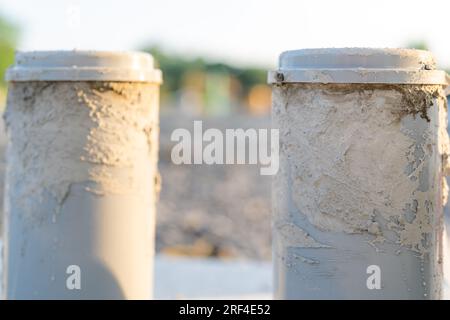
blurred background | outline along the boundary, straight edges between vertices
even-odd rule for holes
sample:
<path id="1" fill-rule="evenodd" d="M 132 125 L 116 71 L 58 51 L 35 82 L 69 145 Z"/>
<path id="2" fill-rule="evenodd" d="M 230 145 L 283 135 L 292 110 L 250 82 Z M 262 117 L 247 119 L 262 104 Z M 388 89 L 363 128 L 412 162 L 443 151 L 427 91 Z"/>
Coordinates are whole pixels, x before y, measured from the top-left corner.
<path id="1" fill-rule="evenodd" d="M 164 73 L 164 83 L 161 89 L 161 138 L 159 167 L 163 182 L 157 214 L 157 251 L 164 256 L 213 257 L 222 260 L 240 260 L 267 263 L 271 257 L 270 216 L 270 177 L 260 175 L 258 166 L 242 165 L 172 165 L 170 158 L 171 147 L 170 134 L 176 128 L 186 128 L 191 131 L 193 119 L 203 119 L 205 128 L 269 128 L 270 112 L 270 89 L 266 84 L 266 71 L 276 67 L 278 55 L 284 50 L 317 47 L 406 47 L 431 50 L 435 54 L 439 67 L 448 70 L 450 66 L 450 42 L 448 38 L 448 21 L 450 2 L 443 0 L 366 1 L 356 0 L 327 1 L 323 0 L 238 0 L 218 1 L 196 0 L 187 1 L 165 0 L 90 1 L 84 0 L 0 0 L 0 109 L 5 108 L 6 84 L 3 79 L 5 69 L 13 62 L 14 50 L 54 50 L 69 49 L 116 50 L 143 50 L 151 53 Z M 3 158 L 5 141 L 4 132 L 0 129 L 0 152 Z M 269 277 L 270 269 L 252 270 Z"/>

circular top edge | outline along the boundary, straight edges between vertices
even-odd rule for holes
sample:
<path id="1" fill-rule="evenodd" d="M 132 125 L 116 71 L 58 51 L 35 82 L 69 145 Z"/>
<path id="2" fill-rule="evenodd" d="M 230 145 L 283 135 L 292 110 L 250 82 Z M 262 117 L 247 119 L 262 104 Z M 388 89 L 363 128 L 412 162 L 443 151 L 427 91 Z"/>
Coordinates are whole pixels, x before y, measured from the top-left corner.
<path id="1" fill-rule="evenodd" d="M 69 50 L 65 51 L 17 51 L 15 55 L 15 63 L 6 71 L 6 81 L 124 81 L 161 82 L 161 75 L 160 71 L 155 69 L 153 57 L 147 53 L 135 51 L 105 51 L 83 50 Z"/>
<path id="2" fill-rule="evenodd" d="M 411 70 L 436 70 L 436 62 L 431 52 L 423 50 L 398 48 L 316 48 L 314 49 L 307 49 L 284 51 L 279 58 L 279 66 L 280 70 L 311 69 L 388 69 Z"/>

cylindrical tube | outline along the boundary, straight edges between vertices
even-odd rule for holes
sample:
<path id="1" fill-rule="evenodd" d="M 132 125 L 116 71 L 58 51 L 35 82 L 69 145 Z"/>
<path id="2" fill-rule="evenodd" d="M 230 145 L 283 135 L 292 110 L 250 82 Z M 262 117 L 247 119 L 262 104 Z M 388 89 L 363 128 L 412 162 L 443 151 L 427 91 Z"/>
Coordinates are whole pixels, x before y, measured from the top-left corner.
<path id="1" fill-rule="evenodd" d="M 154 247 L 155 196 L 157 190 L 157 164 L 159 125 L 158 120 L 160 71 L 154 69 L 151 55 L 140 53 L 76 51 L 60 52 L 25 52 L 16 54 L 16 64 L 6 73 L 9 81 L 7 108 L 4 116 L 8 135 L 5 204 L 5 294 L 7 299 L 146 299 L 152 298 L 152 278 Z"/>
<path id="2" fill-rule="evenodd" d="M 438 299 L 441 295 L 442 269 L 442 208 L 445 187 L 443 160 L 447 156 L 448 140 L 446 128 L 445 72 L 434 70 L 435 66 L 432 55 L 426 51 L 399 49 L 312 49 L 287 52 L 281 55 L 279 71 L 269 73 L 269 80 L 273 85 L 273 123 L 280 131 L 280 169 L 273 182 L 273 224 L 275 279 L 275 298 L 286 299 Z"/>

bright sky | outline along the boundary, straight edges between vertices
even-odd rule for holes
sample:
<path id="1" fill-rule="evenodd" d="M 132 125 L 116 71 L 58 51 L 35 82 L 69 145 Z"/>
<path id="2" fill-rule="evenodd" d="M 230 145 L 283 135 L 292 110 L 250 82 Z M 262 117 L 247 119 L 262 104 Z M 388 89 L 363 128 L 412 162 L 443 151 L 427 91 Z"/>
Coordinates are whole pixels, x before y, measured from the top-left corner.
<path id="1" fill-rule="evenodd" d="M 189 56 L 202 55 L 218 60 L 271 67 L 275 66 L 279 53 L 285 50 L 312 47 L 346 47 L 350 46 L 389 47 L 404 46 L 410 42 L 424 40 L 435 54 L 440 65 L 450 67 L 450 0 L 444 0 L 279 0 L 120 0 L 0 0 L 0 12 L 23 28 L 19 50 L 68 49 L 126 50 L 137 49 L 147 44 L 156 44 Z"/>

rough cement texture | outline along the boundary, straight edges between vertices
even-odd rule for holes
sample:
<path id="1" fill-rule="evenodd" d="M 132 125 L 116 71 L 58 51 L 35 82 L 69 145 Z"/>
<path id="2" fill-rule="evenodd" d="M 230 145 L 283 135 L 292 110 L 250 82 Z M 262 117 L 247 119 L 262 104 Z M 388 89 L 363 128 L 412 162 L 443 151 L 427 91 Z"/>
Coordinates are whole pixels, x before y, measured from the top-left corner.
<path id="1" fill-rule="evenodd" d="M 442 265 L 442 233 L 443 221 L 442 208 L 447 192 L 444 176 L 448 146 L 448 138 L 446 130 L 447 108 L 442 86 L 396 85 L 358 85 L 289 84 L 274 87 L 273 102 L 274 126 L 280 129 L 281 162 L 280 171 L 274 180 L 273 189 L 274 226 L 276 248 L 282 260 L 291 266 L 291 259 L 283 255 L 291 248 L 329 248 L 335 249 L 343 255 L 352 253 L 361 257 L 361 262 L 355 262 L 354 267 L 371 257 L 369 253 L 373 249 L 373 261 L 384 261 L 378 256 L 383 246 L 387 256 L 392 255 L 390 270 L 396 270 L 395 257 L 403 252 L 407 255 L 415 254 L 423 260 L 417 266 L 411 265 L 405 270 L 417 268 L 424 279 L 424 288 L 420 289 L 424 296 L 439 296 Z M 301 250 L 310 254 L 316 264 L 330 264 L 332 253 L 325 254 L 324 249 L 317 249 L 323 253 Z M 320 275 L 313 275 L 310 279 L 320 283 Z M 287 283 L 298 281 L 299 286 L 304 282 L 290 278 Z M 398 285 L 391 293 L 402 291 Z M 302 231 L 310 237 L 298 237 Z M 346 281 L 345 276 L 333 275 Z M 405 288 L 406 293 L 410 284 L 409 279 Z M 288 224 L 290 232 L 285 233 Z M 361 247 L 354 247 L 360 241 Z"/>
<path id="2" fill-rule="evenodd" d="M 89 298 L 118 298 L 147 299 L 151 297 L 156 195 L 158 191 L 157 164 L 159 134 L 158 119 L 158 85 L 149 83 L 105 82 L 41 82 L 14 82 L 9 84 L 7 107 L 4 116 L 8 137 L 5 189 L 6 238 L 5 263 L 7 270 L 5 295 L 10 299 Z M 62 284 L 66 268 L 73 263 L 85 270 L 84 290 L 67 290 Z"/>

